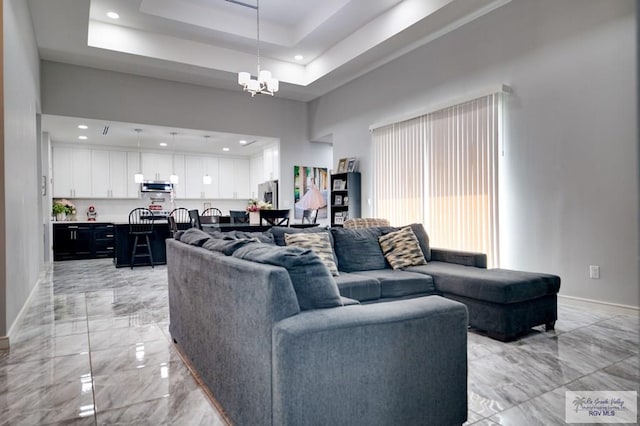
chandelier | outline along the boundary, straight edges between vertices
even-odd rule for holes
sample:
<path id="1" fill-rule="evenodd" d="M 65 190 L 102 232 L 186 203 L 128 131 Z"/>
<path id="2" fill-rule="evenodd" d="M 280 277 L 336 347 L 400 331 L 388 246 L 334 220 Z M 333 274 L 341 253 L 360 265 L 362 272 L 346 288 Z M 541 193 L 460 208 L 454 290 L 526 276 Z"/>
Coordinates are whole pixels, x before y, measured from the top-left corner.
<path id="1" fill-rule="evenodd" d="M 251 8 L 256 10 L 257 24 L 257 79 L 253 79 L 249 72 L 238 72 L 238 83 L 243 86 L 243 90 L 249 92 L 253 98 L 257 94 L 268 94 L 272 96 L 279 90 L 279 79 L 273 78 L 271 72 L 267 70 L 261 70 L 260 63 L 260 36 L 259 13 L 259 0 L 256 0 L 256 6 L 248 4 L 235 0 L 226 0 L 229 2 Z"/>

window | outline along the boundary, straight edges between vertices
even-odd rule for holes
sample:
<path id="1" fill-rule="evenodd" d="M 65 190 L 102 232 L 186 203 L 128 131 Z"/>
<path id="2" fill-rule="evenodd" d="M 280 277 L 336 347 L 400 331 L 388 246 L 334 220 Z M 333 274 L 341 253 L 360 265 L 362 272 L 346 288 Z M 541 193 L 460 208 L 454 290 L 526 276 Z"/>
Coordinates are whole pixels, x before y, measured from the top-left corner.
<path id="1" fill-rule="evenodd" d="M 394 226 L 416 222 L 424 223 L 434 247 L 482 252 L 487 254 L 489 266 L 499 265 L 498 236 L 498 164 L 502 132 L 502 94 L 496 93 L 404 121 L 373 129 L 374 185 L 374 217 L 388 218 Z"/>

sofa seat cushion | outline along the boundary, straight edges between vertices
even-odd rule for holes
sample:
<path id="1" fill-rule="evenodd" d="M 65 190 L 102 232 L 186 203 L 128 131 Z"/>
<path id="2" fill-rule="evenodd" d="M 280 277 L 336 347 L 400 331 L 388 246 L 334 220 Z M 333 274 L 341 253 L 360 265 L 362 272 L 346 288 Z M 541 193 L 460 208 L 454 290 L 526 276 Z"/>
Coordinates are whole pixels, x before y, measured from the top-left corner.
<path id="1" fill-rule="evenodd" d="M 560 287 L 560 277 L 553 275 L 501 269 L 485 269 L 442 262 L 432 261 L 426 265 L 416 266 L 407 269 L 411 271 L 427 274 L 433 277 L 437 290 L 443 293 L 457 295 L 479 300 L 503 304 L 522 302 L 557 293 Z"/>
<path id="2" fill-rule="evenodd" d="M 353 299 L 363 302 L 363 301 L 376 300 L 381 297 L 381 289 L 380 282 L 374 278 L 355 273 L 343 273 L 334 278 L 337 284 L 341 295 Z"/>
<path id="3" fill-rule="evenodd" d="M 304 249 L 297 247 L 283 247 L 260 243 L 252 243 L 238 249 L 232 255 L 237 258 L 284 267 L 288 273 L 297 297 L 300 309 L 305 310 L 344 306 L 334 278 L 318 256 L 309 249 Z"/>
<path id="4" fill-rule="evenodd" d="M 399 297 L 415 294 L 437 294 L 433 280 L 430 276 L 414 272 L 410 272 L 403 270 L 398 270 L 384 269 L 386 270 L 363 271 L 358 272 L 355 274 L 377 279 L 380 284 L 380 293 L 382 298 Z"/>

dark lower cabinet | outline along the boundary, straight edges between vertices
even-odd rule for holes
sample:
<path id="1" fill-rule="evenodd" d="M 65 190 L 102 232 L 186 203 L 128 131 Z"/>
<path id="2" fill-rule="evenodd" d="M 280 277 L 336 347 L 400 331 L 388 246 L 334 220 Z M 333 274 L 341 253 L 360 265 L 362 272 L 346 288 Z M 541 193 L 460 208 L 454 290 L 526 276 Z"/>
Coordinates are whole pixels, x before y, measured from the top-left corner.
<path id="1" fill-rule="evenodd" d="M 113 257 L 115 252 L 115 238 L 114 225 L 103 223 L 96 224 L 84 223 L 79 224 L 61 223 L 55 223 L 53 230 L 53 249 L 55 261 L 98 258 L 105 258 Z"/>

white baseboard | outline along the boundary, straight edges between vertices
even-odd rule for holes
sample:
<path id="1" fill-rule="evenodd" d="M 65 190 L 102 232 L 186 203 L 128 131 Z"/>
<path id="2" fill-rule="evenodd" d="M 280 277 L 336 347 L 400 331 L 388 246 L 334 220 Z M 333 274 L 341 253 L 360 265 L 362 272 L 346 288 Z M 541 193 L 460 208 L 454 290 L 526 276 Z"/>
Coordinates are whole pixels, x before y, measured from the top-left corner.
<path id="1" fill-rule="evenodd" d="M 640 307 L 627 305 L 618 304 L 570 296 L 562 295 L 558 294 L 558 298 L 564 303 L 569 305 L 606 310 L 611 312 L 628 315 L 640 315 Z"/>
<path id="2" fill-rule="evenodd" d="M 21 321 L 30 305 L 31 301 L 40 285 L 43 281 L 45 276 L 48 271 L 53 265 L 51 262 L 45 264 L 40 272 L 37 282 L 31 290 L 29 295 L 8 331 L 6 338 L 6 348 L 4 349 L 9 349 L 9 339 L 11 336 L 15 336 L 16 327 Z M 0 337 L 0 349 L 4 348 L 3 347 L 3 337 Z"/>
<path id="3" fill-rule="evenodd" d="M 0 350 L 5 350 L 9 349 L 9 337 L 7 336 L 0 336 Z"/>

